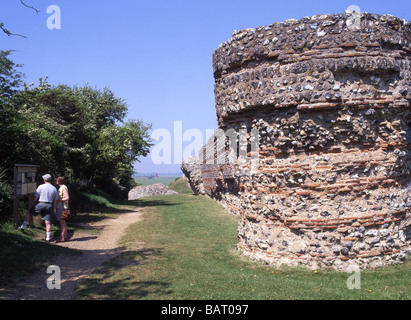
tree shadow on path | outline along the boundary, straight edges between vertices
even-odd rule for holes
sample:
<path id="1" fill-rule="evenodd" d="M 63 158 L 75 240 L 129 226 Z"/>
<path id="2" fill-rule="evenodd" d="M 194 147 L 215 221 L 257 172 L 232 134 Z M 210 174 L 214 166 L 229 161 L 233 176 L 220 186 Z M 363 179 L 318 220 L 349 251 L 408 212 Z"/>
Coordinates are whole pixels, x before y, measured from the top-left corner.
<path id="1" fill-rule="evenodd" d="M 150 259 L 162 256 L 162 249 L 145 248 L 143 249 L 127 251 L 102 264 L 100 267 L 94 270 L 92 275 L 87 278 L 81 285 L 77 295 L 81 298 L 92 299 L 131 300 L 136 300 L 144 298 L 149 295 L 156 294 L 171 294 L 170 283 L 162 281 L 152 280 L 143 280 L 137 281 L 135 274 L 139 272 L 139 267 L 143 265 Z M 115 273 L 116 277 L 112 278 Z"/>

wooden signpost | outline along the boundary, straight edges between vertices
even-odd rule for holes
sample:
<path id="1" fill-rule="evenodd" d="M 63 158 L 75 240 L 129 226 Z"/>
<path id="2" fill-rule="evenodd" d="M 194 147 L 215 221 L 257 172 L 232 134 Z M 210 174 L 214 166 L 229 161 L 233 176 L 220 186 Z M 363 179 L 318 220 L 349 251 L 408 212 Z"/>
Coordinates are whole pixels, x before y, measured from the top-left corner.
<path id="1" fill-rule="evenodd" d="M 15 164 L 14 169 L 14 204 L 13 219 L 17 225 L 20 223 L 19 204 L 20 199 L 28 197 L 29 205 L 31 205 L 33 201 L 33 196 L 36 191 L 37 187 L 36 177 L 39 166 L 37 165 Z M 29 223 L 31 227 L 33 224 L 32 217 Z"/>

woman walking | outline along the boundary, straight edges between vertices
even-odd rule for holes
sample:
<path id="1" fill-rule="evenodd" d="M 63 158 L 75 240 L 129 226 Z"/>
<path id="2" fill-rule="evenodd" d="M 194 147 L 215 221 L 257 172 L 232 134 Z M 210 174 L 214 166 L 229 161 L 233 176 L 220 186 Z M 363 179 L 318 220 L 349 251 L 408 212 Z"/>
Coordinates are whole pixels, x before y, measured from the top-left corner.
<path id="1" fill-rule="evenodd" d="M 57 183 L 59 187 L 58 191 L 59 197 L 59 203 L 57 207 L 56 214 L 56 220 L 60 222 L 61 232 L 61 240 L 56 242 L 63 242 L 68 240 L 67 235 L 67 222 L 64 218 L 63 213 L 64 210 L 69 210 L 69 195 L 67 186 L 65 184 L 66 182 L 64 177 L 60 175 L 57 179 Z"/>

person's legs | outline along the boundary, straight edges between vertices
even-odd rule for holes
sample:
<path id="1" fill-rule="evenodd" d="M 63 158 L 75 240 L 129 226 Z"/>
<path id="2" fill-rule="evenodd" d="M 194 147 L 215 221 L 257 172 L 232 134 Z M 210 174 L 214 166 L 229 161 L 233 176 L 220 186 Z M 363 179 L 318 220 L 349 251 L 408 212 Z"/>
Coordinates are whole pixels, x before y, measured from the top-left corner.
<path id="1" fill-rule="evenodd" d="M 61 241 L 66 241 L 67 239 L 67 225 L 65 220 L 61 219 L 60 221 L 61 231 Z"/>
<path id="2" fill-rule="evenodd" d="M 42 221 L 43 219 L 45 221 L 46 229 L 46 241 L 50 241 L 51 237 L 51 231 L 52 211 L 52 205 L 47 203 L 41 203 L 37 206 L 36 207 L 36 212 L 37 212 L 41 213 L 42 217 Z"/>
<path id="3" fill-rule="evenodd" d="M 26 226 L 29 221 L 30 217 L 31 214 L 29 210 L 26 213 L 25 217 L 22 224 L 20 228 L 20 230 L 25 230 Z"/>
<path id="4" fill-rule="evenodd" d="M 26 227 L 29 222 L 31 215 L 34 214 L 35 216 L 34 208 L 35 208 L 34 206 L 28 210 L 27 211 L 25 217 L 23 221 L 23 223 L 19 229 L 23 231 L 24 231 Z"/>
<path id="5" fill-rule="evenodd" d="M 51 239 L 51 221 L 45 220 L 46 230 L 46 241 L 50 241 Z"/>

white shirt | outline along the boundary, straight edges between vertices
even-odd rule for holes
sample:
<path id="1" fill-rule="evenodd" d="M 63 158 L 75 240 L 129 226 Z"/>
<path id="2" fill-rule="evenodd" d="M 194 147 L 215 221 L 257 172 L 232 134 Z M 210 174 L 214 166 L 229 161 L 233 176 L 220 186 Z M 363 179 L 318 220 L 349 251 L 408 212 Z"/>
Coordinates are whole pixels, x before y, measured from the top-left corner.
<path id="1" fill-rule="evenodd" d="M 39 197 L 39 202 L 46 202 L 53 203 L 53 202 L 58 200 L 59 199 L 57 190 L 53 185 L 46 183 L 41 185 L 37 188 L 35 195 L 33 196 L 35 197 Z"/>

